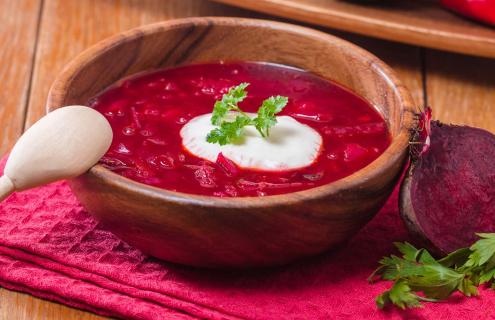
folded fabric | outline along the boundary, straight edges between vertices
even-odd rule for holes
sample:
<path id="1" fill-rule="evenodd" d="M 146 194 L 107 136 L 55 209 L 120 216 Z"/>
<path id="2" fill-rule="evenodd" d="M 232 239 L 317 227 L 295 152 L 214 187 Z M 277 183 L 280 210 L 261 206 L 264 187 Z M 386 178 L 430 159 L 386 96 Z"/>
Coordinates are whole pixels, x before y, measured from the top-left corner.
<path id="1" fill-rule="evenodd" d="M 377 216 L 360 232 L 345 245 L 316 257 L 297 262 L 285 267 L 254 269 L 248 271 L 196 269 L 156 260 L 131 247 L 106 230 L 82 208 L 64 181 L 39 188 L 14 194 L 0 205 L 0 286 L 24 292 L 103 315 L 129 319 L 193 319 L 197 318 L 218 319 L 495 319 L 495 292 L 481 288 L 481 298 L 467 298 L 456 294 L 446 303 L 427 303 L 424 308 L 404 311 L 393 308 L 377 310 L 374 300 L 375 296 L 388 287 L 390 283 L 367 284 L 366 279 L 376 266 L 380 257 L 394 252 L 392 241 L 409 240 L 398 214 L 396 192 Z"/>

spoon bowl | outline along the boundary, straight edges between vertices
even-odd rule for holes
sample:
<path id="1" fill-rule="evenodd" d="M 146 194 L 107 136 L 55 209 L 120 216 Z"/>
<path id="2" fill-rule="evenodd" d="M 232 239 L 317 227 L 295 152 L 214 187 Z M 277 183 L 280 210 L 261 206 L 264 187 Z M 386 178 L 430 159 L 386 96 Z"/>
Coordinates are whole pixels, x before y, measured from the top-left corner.
<path id="1" fill-rule="evenodd" d="M 112 139 L 112 129 L 105 117 L 93 109 L 83 106 L 76 105 L 62 108 L 53 111 L 38 121 L 23 134 L 12 149 L 4 169 L 4 176 L 0 178 L 0 201 L 14 191 L 20 191 L 42 185 L 59 180 L 72 178 L 80 175 L 89 170 L 103 156 L 110 146 Z"/>

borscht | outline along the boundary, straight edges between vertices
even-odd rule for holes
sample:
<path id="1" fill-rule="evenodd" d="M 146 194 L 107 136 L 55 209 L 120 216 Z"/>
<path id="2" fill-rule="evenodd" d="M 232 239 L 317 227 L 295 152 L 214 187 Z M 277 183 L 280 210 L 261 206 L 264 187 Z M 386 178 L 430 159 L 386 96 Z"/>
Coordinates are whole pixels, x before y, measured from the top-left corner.
<path id="1" fill-rule="evenodd" d="M 267 196 L 303 190 L 323 185 L 347 176 L 363 168 L 377 158 L 390 145 L 391 137 L 385 120 L 367 101 L 340 85 L 311 73 L 284 65 L 256 62 L 217 62 L 181 66 L 133 76 L 120 82 L 91 100 L 88 104 L 103 114 L 111 124 L 114 134 L 112 146 L 99 163 L 114 172 L 138 182 L 169 190 L 193 194 L 224 197 Z M 225 119 L 217 121 L 219 110 Z"/>

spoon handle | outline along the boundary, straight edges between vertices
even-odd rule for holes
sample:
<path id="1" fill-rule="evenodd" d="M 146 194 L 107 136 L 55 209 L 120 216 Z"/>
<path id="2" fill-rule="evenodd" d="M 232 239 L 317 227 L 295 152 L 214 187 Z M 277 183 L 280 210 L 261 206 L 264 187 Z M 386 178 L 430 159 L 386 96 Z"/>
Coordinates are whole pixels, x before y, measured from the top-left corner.
<path id="1" fill-rule="evenodd" d="M 15 191 L 15 188 L 12 182 L 9 177 L 4 175 L 5 176 L 0 177 L 0 201 L 2 201 L 12 193 Z"/>

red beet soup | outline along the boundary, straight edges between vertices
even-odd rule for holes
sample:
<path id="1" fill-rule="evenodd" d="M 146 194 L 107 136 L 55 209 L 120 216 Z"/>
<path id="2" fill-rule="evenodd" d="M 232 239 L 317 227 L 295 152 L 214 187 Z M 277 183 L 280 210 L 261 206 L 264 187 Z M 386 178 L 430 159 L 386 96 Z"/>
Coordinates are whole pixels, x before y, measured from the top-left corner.
<path id="1" fill-rule="evenodd" d="M 112 146 L 100 162 L 105 167 L 123 176 L 145 184 L 169 190 L 193 194 L 224 197 L 264 196 L 293 192 L 320 186 L 345 177 L 361 169 L 377 158 L 390 145 L 391 137 L 384 119 L 369 103 L 346 88 L 306 71 L 281 65 L 255 62 L 220 62 L 181 66 L 132 77 L 107 90 L 89 102 L 90 106 L 103 113 L 112 126 L 114 136 Z M 279 95 L 288 97 L 288 103 L 279 115 L 289 116 L 317 131 L 323 137 L 319 155 L 310 166 L 293 170 L 273 171 L 246 169 L 235 166 L 233 162 L 220 156 L 216 162 L 210 162 L 188 153 L 183 146 L 180 130 L 190 120 L 200 115 L 211 113 L 215 102 L 232 87 L 244 82 L 250 83 L 247 98 L 238 104 L 245 112 L 256 112 L 262 101 L 271 96 Z M 204 132 L 205 139 L 208 132 Z"/>

